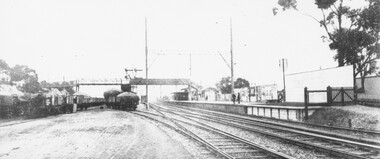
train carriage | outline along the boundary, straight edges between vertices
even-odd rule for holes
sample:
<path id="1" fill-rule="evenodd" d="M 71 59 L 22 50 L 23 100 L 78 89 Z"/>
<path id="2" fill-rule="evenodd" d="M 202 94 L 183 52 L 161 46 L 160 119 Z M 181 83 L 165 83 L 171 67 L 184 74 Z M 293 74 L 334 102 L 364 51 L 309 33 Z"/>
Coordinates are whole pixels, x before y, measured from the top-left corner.
<path id="1" fill-rule="evenodd" d="M 137 93 L 129 92 L 124 92 L 120 94 L 118 94 L 116 99 L 117 103 L 118 103 L 121 110 L 136 110 L 137 106 L 139 103 L 140 98 L 135 94 Z"/>
<path id="2" fill-rule="evenodd" d="M 111 108 L 116 109 L 117 105 L 116 99 L 117 95 L 121 93 L 121 91 L 117 90 L 109 90 L 105 92 L 104 91 L 103 97 L 104 95 L 104 98 L 107 108 Z"/>

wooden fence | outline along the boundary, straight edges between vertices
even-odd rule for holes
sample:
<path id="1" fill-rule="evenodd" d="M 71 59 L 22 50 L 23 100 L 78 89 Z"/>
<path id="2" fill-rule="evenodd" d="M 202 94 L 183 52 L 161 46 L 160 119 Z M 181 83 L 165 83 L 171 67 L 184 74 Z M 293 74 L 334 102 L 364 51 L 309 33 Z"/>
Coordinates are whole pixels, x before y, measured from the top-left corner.
<path id="1" fill-rule="evenodd" d="M 356 104 L 357 100 L 357 98 L 356 89 L 352 87 L 332 87 L 328 86 L 325 90 L 310 90 L 309 91 L 307 87 L 304 88 L 304 96 L 305 116 L 305 120 L 309 119 L 308 118 L 308 106 L 318 105 L 319 106 L 324 106 L 341 105 L 343 106 L 347 104 Z M 326 93 L 326 97 L 325 102 L 318 102 L 314 103 L 310 102 L 310 94 L 314 94 L 312 93 L 317 93 L 321 94 Z"/>

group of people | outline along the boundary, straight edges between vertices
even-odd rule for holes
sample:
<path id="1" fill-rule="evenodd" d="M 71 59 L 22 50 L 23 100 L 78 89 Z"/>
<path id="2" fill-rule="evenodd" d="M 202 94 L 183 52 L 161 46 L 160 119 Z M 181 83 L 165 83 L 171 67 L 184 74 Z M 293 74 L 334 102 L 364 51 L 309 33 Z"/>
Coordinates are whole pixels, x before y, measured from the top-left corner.
<path id="1" fill-rule="evenodd" d="M 239 105 L 240 103 L 241 97 L 239 92 L 237 96 L 234 94 L 232 94 L 232 100 L 234 105 L 236 100 L 238 103 Z"/>

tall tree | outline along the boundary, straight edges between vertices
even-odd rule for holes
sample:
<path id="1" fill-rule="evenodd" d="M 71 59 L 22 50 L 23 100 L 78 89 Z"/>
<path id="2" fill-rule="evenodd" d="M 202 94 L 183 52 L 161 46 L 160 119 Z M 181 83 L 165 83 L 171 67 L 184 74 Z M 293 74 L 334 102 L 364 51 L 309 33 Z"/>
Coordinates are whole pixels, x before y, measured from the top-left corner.
<path id="1" fill-rule="evenodd" d="M 75 93 L 74 89 L 72 88 L 74 87 L 65 87 L 66 91 L 70 93 L 71 95 Z M 60 84 L 63 86 L 71 85 L 70 84 L 70 83 L 66 81 L 64 81 Z"/>
<path id="2" fill-rule="evenodd" d="M 38 78 L 27 78 L 25 81 L 24 85 L 20 88 L 22 88 L 24 92 L 33 93 L 38 93 L 41 89 L 39 81 L 38 83 Z"/>
<path id="3" fill-rule="evenodd" d="M 321 21 L 312 16 L 325 31 L 326 35 L 321 37 L 328 42 L 331 50 L 336 50 L 336 54 L 333 58 L 338 61 L 338 66 L 350 65 L 354 65 L 355 69 L 355 77 L 360 77 L 362 89 L 364 92 L 364 87 L 365 77 L 370 74 L 375 73 L 376 69 L 376 59 L 380 59 L 380 46 L 379 42 L 380 36 L 379 32 L 380 30 L 380 0 L 364 0 L 366 6 L 358 8 L 352 8 L 349 6 L 345 5 L 344 0 L 315 0 L 315 4 L 321 12 L 322 16 Z M 283 10 L 292 9 L 297 10 L 297 0 L 278 0 L 278 4 L 281 6 Z M 277 15 L 277 8 L 273 8 L 274 15 Z"/>
<path id="4" fill-rule="evenodd" d="M 29 66 L 23 65 L 16 65 L 10 69 L 10 70 L 11 81 L 23 81 L 25 82 L 23 86 L 21 87 L 23 90 L 23 91 L 31 93 L 36 93 L 40 91 L 41 89 L 40 85 L 38 81 L 38 76 L 35 70 L 28 67 Z"/>
<path id="5" fill-rule="evenodd" d="M 232 87 L 231 77 L 223 77 L 217 84 L 216 82 L 216 87 L 220 90 L 222 94 L 227 94 L 231 93 L 231 89 L 232 91 L 231 87 Z"/>
<path id="6" fill-rule="evenodd" d="M 9 70 L 10 68 L 8 64 L 2 59 L 0 59 L 0 70 Z"/>
<path id="7" fill-rule="evenodd" d="M 250 86 L 249 82 L 245 79 L 241 78 L 237 78 L 235 82 L 234 83 L 235 88 L 245 88 Z"/>
<path id="8" fill-rule="evenodd" d="M 35 70 L 28 67 L 29 66 L 23 65 L 15 65 L 15 66 L 11 68 L 11 74 L 10 72 L 11 80 L 14 81 L 19 81 L 28 79 L 30 77 L 38 78 Z"/>

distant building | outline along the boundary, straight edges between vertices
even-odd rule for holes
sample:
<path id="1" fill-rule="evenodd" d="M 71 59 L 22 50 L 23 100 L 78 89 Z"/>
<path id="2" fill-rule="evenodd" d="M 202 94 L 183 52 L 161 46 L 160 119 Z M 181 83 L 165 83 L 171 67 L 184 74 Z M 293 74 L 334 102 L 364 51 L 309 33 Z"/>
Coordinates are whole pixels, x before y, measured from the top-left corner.
<path id="1" fill-rule="evenodd" d="M 277 84 L 271 84 L 267 85 L 259 85 L 251 87 L 250 88 L 250 93 L 251 101 L 257 100 L 255 101 L 261 101 L 277 99 L 278 97 L 278 88 Z"/>
<path id="2" fill-rule="evenodd" d="M 202 91 L 201 95 L 201 99 L 208 101 L 219 101 L 220 99 L 220 97 L 218 89 L 210 87 L 207 88 L 203 90 Z"/>
<path id="3" fill-rule="evenodd" d="M 9 71 L 5 70 L 1 70 L 0 73 L 0 83 L 3 84 L 10 84 L 10 81 L 11 79 L 9 75 Z"/>
<path id="4" fill-rule="evenodd" d="M 238 93 L 240 93 L 240 100 L 244 102 L 249 102 L 249 97 L 250 91 L 249 87 L 244 87 L 246 88 L 236 88 L 235 87 L 234 92 L 237 98 Z"/>
<path id="5" fill-rule="evenodd" d="M 374 100 L 380 102 L 380 77 L 376 76 L 370 76 L 365 78 L 364 89 L 365 87 L 365 92 L 363 93 L 358 93 L 358 99 L 361 100 Z M 356 86 L 359 87 L 361 86 L 361 80 L 360 78 L 356 78 Z"/>

